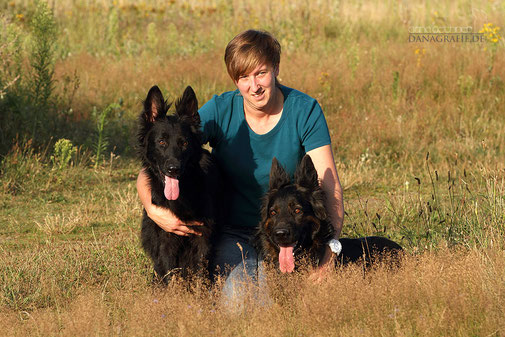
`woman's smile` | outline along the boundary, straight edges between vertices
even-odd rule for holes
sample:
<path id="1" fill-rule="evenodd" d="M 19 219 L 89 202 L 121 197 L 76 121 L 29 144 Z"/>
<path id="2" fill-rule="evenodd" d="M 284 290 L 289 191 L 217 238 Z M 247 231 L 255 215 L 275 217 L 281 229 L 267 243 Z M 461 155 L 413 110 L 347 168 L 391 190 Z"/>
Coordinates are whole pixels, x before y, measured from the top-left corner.
<path id="1" fill-rule="evenodd" d="M 277 93 L 276 81 L 275 78 L 278 74 L 278 70 L 269 65 L 261 64 L 248 74 L 241 75 L 236 82 L 236 85 L 244 99 L 244 108 L 258 111 L 269 112 L 264 110 L 275 109 Z"/>

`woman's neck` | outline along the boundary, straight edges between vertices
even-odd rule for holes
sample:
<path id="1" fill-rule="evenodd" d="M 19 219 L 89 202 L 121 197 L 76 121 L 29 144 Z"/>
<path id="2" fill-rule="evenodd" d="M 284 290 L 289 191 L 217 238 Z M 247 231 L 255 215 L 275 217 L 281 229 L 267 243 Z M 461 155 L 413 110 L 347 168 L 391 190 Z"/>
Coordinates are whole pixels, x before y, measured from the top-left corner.
<path id="1" fill-rule="evenodd" d="M 271 102 L 261 109 L 255 108 L 254 106 L 248 105 L 246 101 L 244 101 L 244 112 L 246 116 L 250 116 L 256 118 L 262 118 L 275 115 L 281 112 L 283 108 L 283 101 L 284 99 L 282 91 L 279 87 L 276 87 L 275 94 L 272 98 Z"/>
<path id="2" fill-rule="evenodd" d="M 245 118 L 249 126 L 255 133 L 259 134 L 263 134 L 267 133 L 274 128 L 280 119 L 283 111 L 283 105 L 284 97 L 282 91 L 279 87 L 276 87 L 276 94 L 272 102 L 263 109 L 254 109 L 244 104 L 244 112 Z"/>

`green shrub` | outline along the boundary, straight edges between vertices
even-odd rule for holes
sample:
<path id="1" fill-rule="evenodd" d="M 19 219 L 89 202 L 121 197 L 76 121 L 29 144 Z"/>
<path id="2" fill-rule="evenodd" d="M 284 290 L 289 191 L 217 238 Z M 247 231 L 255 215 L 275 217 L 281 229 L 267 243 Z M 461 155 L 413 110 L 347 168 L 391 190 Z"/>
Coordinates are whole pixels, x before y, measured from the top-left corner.
<path id="1" fill-rule="evenodd" d="M 93 108 L 93 115 L 96 121 L 96 137 L 93 146 L 95 153 L 94 161 L 95 165 L 95 168 L 97 168 L 109 144 L 107 135 L 106 134 L 106 127 L 108 123 L 108 117 L 111 112 L 115 109 L 119 109 L 121 105 L 117 103 L 113 103 L 108 105 L 105 109 L 98 113 L 96 107 Z"/>
<path id="2" fill-rule="evenodd" d="M 55 143 L 54 148 L 53 154 L 51 158 L 53 165 L 56 169 L 61 170 L 67 167 L 71 164 L 72 157 L 77 153 L 77 147 L 73 145 L 71 141 L 67 139 L 62 138 Z"/>
<path id="3" fill-rule="evenodd" d="M 21 43 L 21 32 L 19 28 L 14 25 L 3 16 L 0 16 L 0 112 L 0 154 L 5 154 L 10 148 L 10 144 L 15 135 L 13 131 L 18 115 L 12 111 L 18 103 L 18 97 L 16 93 L 19 89 L 22 78 L 21 65 L 22 56 Z"/>
<path id="4" fill-rule="evenodd" d="M 35 105 L 40 108 L 47 108 L 54 89 L 54 61 L 55 45 L 57 37 L 57 30 L 55 21 L 52 12 L 44 1 L 38 1 L 35 12 L 30 24 L 31 32 L 31 39 L 29 57 L 32 70 L 30 87 L 32 92 L 32 98 Z"/>

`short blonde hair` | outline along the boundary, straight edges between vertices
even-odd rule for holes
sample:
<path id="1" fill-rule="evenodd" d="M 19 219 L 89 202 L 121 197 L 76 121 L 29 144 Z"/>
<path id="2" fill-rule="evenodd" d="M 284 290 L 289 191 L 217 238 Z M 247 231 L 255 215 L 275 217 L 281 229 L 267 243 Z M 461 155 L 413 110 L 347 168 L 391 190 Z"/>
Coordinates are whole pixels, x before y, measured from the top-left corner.
<path id="1" fill-rule="evenodd" d="M 228 73 L 232 80 L 236 82 L 241 75 L 247 74 L 263 63 L 276 68 L 279 66 L 280 61 L 281 47 L 279 42 L 269 33 L 265 31 L 251 30 L 247 30 L 234 37 L 227 45 L 224 58 Z"/>

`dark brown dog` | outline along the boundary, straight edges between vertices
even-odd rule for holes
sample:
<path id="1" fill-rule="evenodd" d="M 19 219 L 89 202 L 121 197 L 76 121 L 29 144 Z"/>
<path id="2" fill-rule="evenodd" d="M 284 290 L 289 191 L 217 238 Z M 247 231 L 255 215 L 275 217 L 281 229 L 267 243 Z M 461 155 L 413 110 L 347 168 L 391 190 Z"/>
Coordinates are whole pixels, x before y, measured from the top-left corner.
<path id="1" fill-rule="evenodd" d="M 295 173 L 295 180 L 293 184 L 289 176 L 274 157 L 272 163 L 269 190 L 264 199 L 261 222 L 255 238 L 255 243 L 259 253 L 264 260 L 272 262 L 283 272 L 291 272 L 295 269 L 296 261 L 304 258 L 309 260 L 313 265 L 317 265 L 319 261 L 324 255 L 328 241 L 334 237 L 335 231 L 325 207 L 325 195 L 319 185 L 317 173 L 310 157 L 305 155 Z M 345 264 L 362 260 L 368 265 L 386 257 L 396 259 L 403 248 L 396 243 L 383 237 L 371 236 L 355 239 L 341 238 L 342 250 L 337 260 L 337 264 Z"/>

